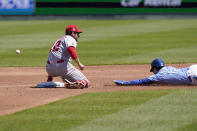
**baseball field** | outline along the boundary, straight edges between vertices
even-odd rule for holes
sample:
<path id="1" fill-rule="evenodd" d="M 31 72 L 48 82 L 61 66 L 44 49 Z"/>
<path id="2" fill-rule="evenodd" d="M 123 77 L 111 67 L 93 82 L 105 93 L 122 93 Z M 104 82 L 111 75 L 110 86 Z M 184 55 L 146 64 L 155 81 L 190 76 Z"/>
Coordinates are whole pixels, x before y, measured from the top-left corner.
<path id="1" fill-rule="evenodd" d="M 112 81 L 116 79 L 125 80 L 131 80 L 143 78 L 150 76 L 150 63 L 155 58 L 160 58 L 164 60 L 166 64 L 181 68 L 197 63 L 197 19 L 155 19 L 139 20 L 134 20 L 25 20 L 0 21 L 0 123 L 0 130 L 5 131 L 41 131 L 45 130 L 50 131 L 63 131 L 67 130 L 72 131 L 122 131 L 141 130 L 190 131 L 197 130 L 197 86 L 178 86 L 162 85 L 140 86 L 116 86 Z M 43 88 L 32 88 L 38 83 L 46 81 L 47 77 L 45 66 L 49 51 L 54 41 L 64 35 L 64 29 L 69 24 L 76 24 L 83 32 L 79 40 L 77 50 L 80 60 L 86 67 L 83 72 L 91 82 L 91 88 L 85 89 Z M 16 55 L 17 48 L 21 53 Z M 60 78 L 55 78 L 55 81 L 60 81 Z"/>

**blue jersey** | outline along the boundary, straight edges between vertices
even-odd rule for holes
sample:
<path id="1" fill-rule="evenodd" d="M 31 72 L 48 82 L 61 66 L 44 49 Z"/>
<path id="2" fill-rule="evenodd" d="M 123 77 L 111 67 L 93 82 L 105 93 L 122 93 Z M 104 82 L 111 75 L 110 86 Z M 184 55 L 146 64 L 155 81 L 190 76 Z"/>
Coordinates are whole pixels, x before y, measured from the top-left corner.
<path id="1" fill-rule="evenodd" d="M 153 82 L 157 82 L 167 84 L 190 84 L 191 82 L 191 81 L 188 75 L 187 74 L 188 69 L 189 71 L 189 67 L 180 69 L 170 66 L 166 67 L 162 67 L 164 68 L 160 69 L 158 73 L 153 75 L 147 78 L 149 79 L 149 80 Z"/>

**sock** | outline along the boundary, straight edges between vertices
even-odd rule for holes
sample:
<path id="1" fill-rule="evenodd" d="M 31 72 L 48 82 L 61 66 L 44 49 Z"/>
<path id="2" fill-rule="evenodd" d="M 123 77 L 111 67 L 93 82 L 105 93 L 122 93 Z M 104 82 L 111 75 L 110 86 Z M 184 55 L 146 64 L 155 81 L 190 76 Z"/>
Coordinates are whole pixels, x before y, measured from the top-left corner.
<path id="1" fill-rule="evenodd" d="M 48 76 L 47 82 L 53 81 L 53 77 L 52 76 Z"/>

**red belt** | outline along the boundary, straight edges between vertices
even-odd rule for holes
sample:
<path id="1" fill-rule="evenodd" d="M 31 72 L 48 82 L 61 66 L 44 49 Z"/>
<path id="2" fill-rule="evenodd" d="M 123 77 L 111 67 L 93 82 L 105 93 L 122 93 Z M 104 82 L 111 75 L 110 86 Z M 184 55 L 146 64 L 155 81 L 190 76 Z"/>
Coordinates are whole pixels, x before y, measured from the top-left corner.
<path id="1" fill-rule="evenodd" d="M 59 60 L 55 63 L 63 63 L 65 61 L 63 60 Z M 50 61 L 47 61 L 47 64 L 51 64 Z"/>

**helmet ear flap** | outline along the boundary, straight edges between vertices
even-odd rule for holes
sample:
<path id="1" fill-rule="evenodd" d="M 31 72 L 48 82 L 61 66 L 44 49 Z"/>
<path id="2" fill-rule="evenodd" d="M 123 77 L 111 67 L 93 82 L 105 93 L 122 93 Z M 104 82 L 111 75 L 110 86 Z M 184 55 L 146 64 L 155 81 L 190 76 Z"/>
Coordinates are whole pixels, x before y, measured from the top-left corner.
<path id="1" fill-rule="evenodd" d="M 151 64 L 151 67 L 150 72 L 153 72 L 154 67 L 158 69 L 159 71 L 163 66 L 164 68 L 165 64 L 163 60 L 158 58 L 157 58 L 153 60 Z"/>
<path id="2" fill-rule="evenodd" d="M 150 72 L 153 72 L 153 68 L 155 67 L 151 67 Z"/>

